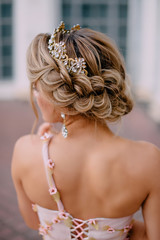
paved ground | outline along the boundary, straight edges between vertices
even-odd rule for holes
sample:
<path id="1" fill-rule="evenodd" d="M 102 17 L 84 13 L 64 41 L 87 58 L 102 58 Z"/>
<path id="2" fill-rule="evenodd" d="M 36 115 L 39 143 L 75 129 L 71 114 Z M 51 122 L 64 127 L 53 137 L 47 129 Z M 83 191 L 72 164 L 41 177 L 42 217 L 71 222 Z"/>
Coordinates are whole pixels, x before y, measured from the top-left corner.
<path id="1" fill-rule="evenodd" d="M 18 210 L 15 192 L 13 186 L 11 179 L 10 170 L 11 158 L 14 144 L 17 139 L 21 136 L 30 132 L 34 120 L 34 116 L 31 109 L 29 104 L 25 102 L 14 101 L 12 102 L 0 102 L 0 240 L 26 240 L 30 239 L 33 240 L 40 239 L 37 232 L 31 230 L 26 227 L 20 215 Z M 141 107 L 136 106 L 134 110 L 128 116 L 124 117 L 119 135 L 133 139 L 137 140 L 139 139 L 149 141 L 155 144 L 160 148 L 160 130 L 159 126 L 155 125 L 152 121 L 147 115 Z M 141 218 L 140 213 L 136 217 Z"/>

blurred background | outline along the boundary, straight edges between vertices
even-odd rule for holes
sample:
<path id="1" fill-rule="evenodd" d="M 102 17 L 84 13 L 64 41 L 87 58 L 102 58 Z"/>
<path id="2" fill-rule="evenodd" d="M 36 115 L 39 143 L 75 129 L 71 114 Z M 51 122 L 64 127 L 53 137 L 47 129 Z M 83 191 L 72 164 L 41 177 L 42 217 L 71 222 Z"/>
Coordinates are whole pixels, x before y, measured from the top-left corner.
<path id="1" fill-rule="evenodd" d="M 18 210 L 15 193 L 11 179 L 10 172 L 11 157 L 15 141 L 22 135 L 30 133 L 35 118 L 29 103 L 29 82 L 26 76 L 26 66 L 25 59 L 27 47 L 36 34 L 43 32 L 47 32 L 52 33 L 62 19 L 66 24 L 66 28 L 69 28 L 76 24 L 103 32 L 113 39 L 118 46 L 125 59 L 128 72 L 131 77 L 132 88 L 135 98 L 135 107 L 132 112 L 123 118 L 122 122 L 119 126 L 111 125 L 112 131 L 119 129 L 119 135 L 132 139 L 150 141 L 160 148 L 160 63 L 159 59 L 160 53 L 160 1 L 158 0 L 0 0 L 0 240 L 6 240 L 10 239 L 15 240 L 39 239 L 37 232 L 28 229 L 23 222 Z M 140 213 L 137 213 L 136 218 L 141 219 Z"/>

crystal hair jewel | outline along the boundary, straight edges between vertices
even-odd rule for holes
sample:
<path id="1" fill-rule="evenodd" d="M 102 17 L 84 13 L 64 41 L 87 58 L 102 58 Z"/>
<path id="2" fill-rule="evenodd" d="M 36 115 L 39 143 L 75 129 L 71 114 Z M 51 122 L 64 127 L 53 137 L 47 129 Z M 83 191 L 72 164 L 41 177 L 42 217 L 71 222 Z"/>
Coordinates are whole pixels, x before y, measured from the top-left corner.
<path id="1" fill-rule="evenodd" d="M 48 45 L 49 52 L 54 59 L 62 62 L 66 68 L 69 74 L 73 75 L 74 74 L 85 74 L 87 75 L 88 73 L 85 68 L 86 68 L 86 63 L 84 59 L 85 58 L 74 58 L 76 59 L 70 58 L 68 57 L 66 48 L 65 43 L 64 41 L 60 41 L 59 43 L 56 43 L 55 38 L 57 33 L 60 32 L 65 33 L 69 33 L 73 31 L 76 31 L 80 29 L 80 25 L 79 24 L 75 25 L 70 29 L 72 30 L 67 30 L 66 31 L 64 22 L 61 22 L 60 26 L 56 29 L 54 31 L 49 40 Z"/>

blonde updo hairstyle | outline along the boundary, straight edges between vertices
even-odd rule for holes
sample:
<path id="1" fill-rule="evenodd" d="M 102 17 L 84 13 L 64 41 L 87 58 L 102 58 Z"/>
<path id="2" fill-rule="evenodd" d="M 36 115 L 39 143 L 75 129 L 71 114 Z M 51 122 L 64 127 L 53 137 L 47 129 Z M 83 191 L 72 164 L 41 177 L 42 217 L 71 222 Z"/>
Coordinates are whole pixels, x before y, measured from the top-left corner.
<path id="1" fill-rule="evenodd" d="M 33 84 L 39 82 L 42 90 L 50 101 L 56 106 L 63 110 L 63 112 L 69 115 L 75 115 L 79 114 L 103 123 L 117 121 L 124 115 L 128 113 L 132 110 L 133 104 L 129 86 L 129 80 L 126 72 L 123 58 L 112 40 L 105 35 L 99 32 L 90 29 L 82 28 L 82 29 L 68 33 L 58 32 L 56 36 L 56 42 L 64 41 L 65 43 L 68 57 L 72 58 L 81 57 L 85 59 L 88 75 L 82 74 L 78 74 L 70 75 L 63 63 L 59 60 L 55 60 L 50 54 L 48 48 L 48 42 L 50 38 L 50 34 L 40 34 L 35 37 L 28 48 L 27 55 L 27 69 L 28 75 L 31 85 L 31 100 L 34 110 L 35 108 L 32 95 Z"/>

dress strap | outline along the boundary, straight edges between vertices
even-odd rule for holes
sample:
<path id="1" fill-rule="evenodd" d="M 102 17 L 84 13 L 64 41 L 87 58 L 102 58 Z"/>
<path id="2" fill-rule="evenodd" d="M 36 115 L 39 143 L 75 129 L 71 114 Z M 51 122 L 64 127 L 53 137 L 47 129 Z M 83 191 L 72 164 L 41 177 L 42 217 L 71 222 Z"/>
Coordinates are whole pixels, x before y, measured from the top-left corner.
<path id="1" fill-rule="evenodd" d="M 45 133 L 41 138 L 42 142 L 43 140 L 42 154 L 45 168 L 46 176 L 49 188 L 49 192 L 50 194 L 53 198 L 56 201 L 57 205 L 59 211 L 64 211 L 64 207 L 60 198 L 60 195 L 56 187 L 55 182 L 53 177 L 53 173 L 54 163 L 49 157 L 49 145 L 50 141 L 53 136 L 47 133 Z"/>

